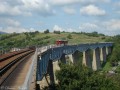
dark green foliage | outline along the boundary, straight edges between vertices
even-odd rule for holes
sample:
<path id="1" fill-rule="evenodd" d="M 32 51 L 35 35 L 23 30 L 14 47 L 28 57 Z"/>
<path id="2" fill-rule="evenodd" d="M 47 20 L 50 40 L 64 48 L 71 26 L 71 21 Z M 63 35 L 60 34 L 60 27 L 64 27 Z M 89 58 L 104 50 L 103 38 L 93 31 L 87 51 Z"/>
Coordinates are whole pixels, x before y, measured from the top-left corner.
<path id="1" fill-rule="evenodd" d="M 120 66 L 118 66 L 116 70 L 117 71 L 115 72 L 120 74 Z"/>
<path id="2" fill-rule="evenodd" d="M 83 34 L 94 37 L 105 36 L 104 34 L 99 33 L 95 31 L 90 33 L 82 32 L 80 33 Z"/>
<path id="3" fill-rule="evenodd" d="M 120 46 L 118 45 L 116 46 L 114 46 L 113 51 L 111 55 L 110 61 L 112 62 L 110 63 L 114 63 L 120 61 Z"/>
<path id="4" fill-rule="evenodd" d="M 66 38 L 64 37 L 59 40 L 66 40 Z"/>
<path id="5" fill-rule="evenodd" d="M 51 36 L 47 36 L 43 37 L 43 39 L 49 39 L 50 37 Z"/>
<path id="6" fill-rule="evenodd" d="M 120 61 L 120 35 L 115 35 L 117 36 L 112 37 L 106 41 L 113 42 L 114 44 L 112 53 L 109 58 L 110 58 L 111 65 L 116 65 L 117 62 Z"/>
<path id="7" fill-rule="evenodd" d="M 105 39 L 105 36 L 104 36 L 100 39 Z"/>
<path id="8" fill-rule="evenodd" d="M 49 30 L 48 29 L 44 31 L 45 34 L 49 33 Z"/>
<path id="9" fill-rule="evenodd" d="M 70 33 L 67 37 L 68 39 L 72 39 L 72 35 Z"/>
<path id="10" fill-rule="evenodd" d="M 98 37 L 98 34 L 93 32 L 94 33 L 88 33 L 85 35 L 96 37 Z"/>
<path id="11" fill-rule="evenodd" d="M 55 34 L 60 34 L 60 31 L 54 31 Z"/>
<path id="12" fill-rule="evenodd" d="M 20 35 L 17 33 L 14 33 L 10 34 L 5 34 L 0 36 L 0 40 L 4 40 L 15 36 Z"/>
<path id="13" fill-rule="evenodd" d="M 56 72 L 56 76 L 59 81 L 59 85 L 58 86 L 60 87 L 57 87 L 57 90 L 119 90 L 120 88 L 118 83 L 113 81 L 112 79 L 108 77 L 104 74 L 99 72 L 95 72 L 90 69 L 87 68 L 83 66 L 82 68 L 81 65 L 77 64 L 79 65 L 68 65 L 60 64 L 61 69 L 59 69 L 61 70 Z"/>

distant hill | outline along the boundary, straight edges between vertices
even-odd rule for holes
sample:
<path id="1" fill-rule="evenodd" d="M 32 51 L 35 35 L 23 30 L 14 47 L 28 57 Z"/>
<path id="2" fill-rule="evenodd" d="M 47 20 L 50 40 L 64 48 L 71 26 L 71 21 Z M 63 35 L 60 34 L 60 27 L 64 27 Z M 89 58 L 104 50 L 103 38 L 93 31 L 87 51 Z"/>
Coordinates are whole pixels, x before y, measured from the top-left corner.
<path id="1" fill-rule="evenodd" d="M 16 34 L 18 33 L 7 34 L 3 34 L 0 36 L 1 40 L 0 41 L 0 45 L 4 46 L 5 47 L 11 48 L 12 47 L 21 47 L 32 46 L 36 45 L 34 46 L 41 46 L 55 44 L 55 41 L 58 40 L 62 39 L 63 40 L 68 40 L 68 43 L 71 44 L 89 43 L 105 42 L 106 40 L 110 38 L 109 36 L 105 36 L 101 34 L 93 33 L 79 33 L 71 32 L 73 33 L 67 32 L 61 32 L 60 34 L 50 33 L 44 34 L 46 33 L 34 32 L 25 32 L 27 33 L 22 33 Z"/>
<path id="2" fill-rule="evenodd" d="M 0 31 L 0 34 L 6 34 L 6 32 L 4 32 Z"/>

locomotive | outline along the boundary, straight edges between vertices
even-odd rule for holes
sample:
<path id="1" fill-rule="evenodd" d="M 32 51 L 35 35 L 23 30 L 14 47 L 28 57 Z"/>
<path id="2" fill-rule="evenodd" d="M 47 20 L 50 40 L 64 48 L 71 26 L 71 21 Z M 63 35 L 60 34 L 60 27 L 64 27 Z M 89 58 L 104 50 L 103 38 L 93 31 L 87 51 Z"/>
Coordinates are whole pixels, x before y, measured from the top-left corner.
<path id="1" fill-rule="evenodd" d="M 62 45 L 67 45 L 68 43 L 68 41 L 66 40 L 56 40 L 56 44 L 57 46 Z"/>

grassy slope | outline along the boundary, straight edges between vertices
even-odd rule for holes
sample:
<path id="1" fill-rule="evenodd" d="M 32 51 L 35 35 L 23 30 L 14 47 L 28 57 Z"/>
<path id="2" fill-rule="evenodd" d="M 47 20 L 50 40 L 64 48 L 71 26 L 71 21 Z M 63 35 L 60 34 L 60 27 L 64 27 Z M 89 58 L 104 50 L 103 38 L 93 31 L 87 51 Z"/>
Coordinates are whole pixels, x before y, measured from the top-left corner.
<path id="1" fill-rule="evenodd" d="M 104 36 L 97 37 L 94 37 L 90 36 L 92 37 L 82 34 L 71 34 L 72 35 L 72 39 L 68 39 L 69 43 L 88 43 L 99 42 L 103 42 L 106 40 L 101 38 Z M 51 41 L 49 42 L 52 43 L 56 40 L 64 38 L 65 39 L 67 39 L 67 37 L 69 34 L 69 33 L 53 34 L 54 33 L 45 34 L 41 34 L 41 33 L 35 37 L 39 38 L 45 36 L 49 36 L 51 37 L 47 40 Z M 107 36 L 106 38 L 108 38 Z"/>
<path id="2" fill-rule="evenodd" d="M 91 36 L 88 36 L 84 34 L 75 34 L 71 33 L 72 36 L 72 39 L 68 39 L 67 37 L 70 33 L 64 33 L 58 34 L 50 33 L 46 34 L 42 33 L 38 33 L 33 36 L 29 35 L 28 39 L 27 36 L 23 33 L 6 39 L 4 40 L 0 40 L 0 46 L 8 46 L 10 42 L 11 44 L 12 42 L 13 46 L 18 46 L 35 45 L 37 44 L 38 46 L 40 43 L 41 42 L 48 42 L 44 44 L 54 44 L 56 40 L 61 39 L 66 39 L 68 40 L 70 44 L 77 43 L 75 44 L 82 43 L 88 43 L 99 42 L 103 42 L 108 38 L 110 37 L 105 36 L 105 39 L 103 39 L 104 36 L 95 37 Z M 47 36 L 48 36 L 48 38 L 44 38 Z M 19 42 L 19 45 L 18 44 Z"/>

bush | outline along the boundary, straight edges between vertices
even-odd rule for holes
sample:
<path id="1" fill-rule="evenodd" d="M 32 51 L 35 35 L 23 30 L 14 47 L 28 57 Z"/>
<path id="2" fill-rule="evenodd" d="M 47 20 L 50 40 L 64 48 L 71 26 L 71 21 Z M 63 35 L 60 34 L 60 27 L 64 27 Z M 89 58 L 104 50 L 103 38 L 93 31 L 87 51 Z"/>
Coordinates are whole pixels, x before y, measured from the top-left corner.
<path id="1" fill-rule="evenodd" d="M 106 38 L 104 37 L 101 38 L 102 40 Z"/>
<path id="2" fill-rule="evenodd" d="M 54 31 L 55 34 L 60 34 L 60 31 Z"/>
<path id="3" fill-rule="evenodd" d="M 120 45 L 115 45 L 113 49 L 113 51 L 111 55 L 110 61 L 112 65 L 116 65 L 117 62 L 120 61 Z"/>
<path id="4" fill-rule="evenodd" d="M 44 31 L 45 34 L 49 33 L 49 30 L 48 29 Z"/>
<path id="5" fill-rule="evenodd" d="M 67 37 L 68 39 L 72 39 L 72 35 L 70 33 Z"/>
<path id="6" fill-rule="evenodd" d="M 61 67 L 60 71 L 58 71 L 56 72 L 56 76 L 59 82 L 59 85 L 57 86 L 61 86 L 56 89 L 61 90 L 116 90 L 120 89 L 119 83 L 115 83 L 111 78 L 107 77 L 106 76 L 104 73 L 100 74 L 100 72 L 95 72 L 90 69 L 89 69 L 86 67 L 79 65 L 68 65 L 60 64 L 60 69 Z"/>

